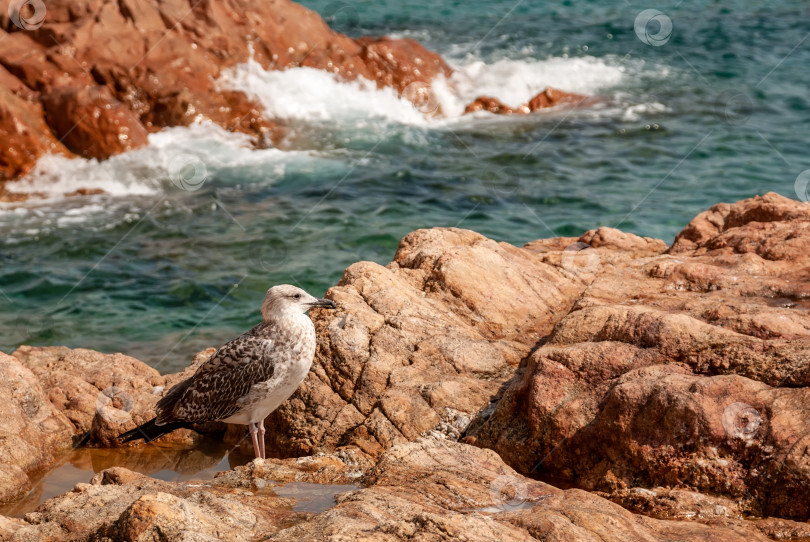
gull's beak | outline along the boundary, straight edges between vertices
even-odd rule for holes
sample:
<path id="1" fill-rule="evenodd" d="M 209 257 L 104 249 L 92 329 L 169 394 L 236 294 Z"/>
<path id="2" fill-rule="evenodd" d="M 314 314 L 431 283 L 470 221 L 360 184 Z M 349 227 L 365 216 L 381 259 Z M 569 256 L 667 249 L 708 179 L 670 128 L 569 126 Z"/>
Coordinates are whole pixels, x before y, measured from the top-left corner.
<path id="1" fill-rule="evenodd" d="M 325 298 L 321 298 L 309 304 L 310 307 L 318 307 L 332 309 L 336 309 L 337 307 L 334 301 Z"/>

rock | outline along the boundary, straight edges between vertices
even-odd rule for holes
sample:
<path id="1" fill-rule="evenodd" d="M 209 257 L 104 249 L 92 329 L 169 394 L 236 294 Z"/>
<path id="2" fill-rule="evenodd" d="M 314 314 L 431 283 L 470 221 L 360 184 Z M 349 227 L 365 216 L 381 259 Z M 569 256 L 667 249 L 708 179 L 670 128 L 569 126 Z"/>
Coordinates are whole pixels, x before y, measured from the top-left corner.
<path id="1" fill-rule="evenodd" d="M 496 114 L 512 114 L 516 111 L 496 98 L 487 96 L 480 96 L 465 107 L 464 114 L 467 114 L 479 111 L 485 111 Z"/>
<path id="2" fill-rule="evenodd" d="M 407 88 L 414 85 L 429 87 L 430 83 L 439 77 L 449 78 L 452 74 L 452 70 L 446 62 L 438 55 L 426 49 L 416 41 L 411 39 L 374 38 L 364 37 L 356 41 L 362 48 L 360 55 L 370 72 L 368 78 L 377 82 L 379 87 L 391 87 L 404 94 L 408 97 Z"/>
<path id="3" fill-rule="evenodd" d="M 686 253 L 696 250 L 703 254 L 711 248 L 720 248 L 718 243 L 729 238 L 733 239 L 742 236 L 754 237 L 754 244 L 748 244 L 748 248 L 755 248 L 758 252 L 764 249 L 760 244 L 766 238 L 771 238 L 771 244 L 777 244 L 781 240 L 791 241 L 784 249 L 793 252 L 793 256 L 807 256 L 806 252 L 794 250 L 802 247 L 800 237 L 785 238 L 785 230 L 797 229 L 802 230 L 808 227 L 807 223 L 809 212 L 807 206 L 772 192 L 766 194 L 732 204 L 720 203 L 696 216 L 683 231 L 677 235 L 670 250 L 671 254 Z M 735 236 L 722 236 L 733 228 Z M 710 247 L 712 240 L 715 246 Z M 782 235 L 774 236 L 777 232 Z M 766 252 L 774 250 L 770 248 Z"/>
<path id="4" fill-rule="evenodd" d="M 573 93 L 566 92 L 552 87 L 548 87 L 525 103 L 514 108 L 504 104 L 496 98 L 487 96 L 480 96 L 465 107 L 464 115 L 478 111 L 486 111 L 496 114 L 527 114 L 537 110 L 565 104 L 569 104 L 575 107 L 586 105 L 592 105 L 596 102 L 595 98 Z"/>
<path id="5" fill-rule="evenodd" d="M 37 100 L 37 94 L 30 89 L 21 81 L 0 65 L 0 130 L 3 134 L 3 145 L 0 145 L 0 192 L 2 192 L 2 182 L 23 175 L 31 170 L 37 158 L 44 153 L 67 154 L 67 149 L 55 139 L 45 121 L 42 106 Z M 0 193 L 0 200 L 6 200 Z"/>
<path id="6" fill-rule="evenodd" d="M 364 479 L 365 489 L 340 495 L 336 506 L 311 519 L 276 534 L 271 540 L 457 540 L 480 541 L 503 540 L 596 540 L 629 542 L 639 540 L 768 540 L 752 522 L 716 517 L 710 525 L 683 521 L 666 521 L 639 516 L 597 496 L 576 489 L 564 491 L 519 475 L 509 468 L 492 452 L 437 438 L 424 438 L 415 442 L 399 445 L 386 452 Z M 801 528 L 800 524 L 788 522 L 794 528 Z"/>
<path id="7" fill-rule="evenodd" d="M 810 420 L 808 407 L 810 376 L 810 282 L 806 271 L 810 268 L 810 207 L 772 193 L 733 204 L 720 204 L 695 218 L 665 253 L 656 243 L 606 229 L 588 232 L 578 240 L 593 253 L 592 280 L 569 314 L 560 319 L 542 345 L 528 358 L 499 401 L 471 424 L 464 441 L 496 450 L 513 468 L 546 480 L 603 492 L 621 503 L 637 488 L 681 488 L 735 500 L 739 510 L 747 514 L 807 520 L 810 516 Z"/>
<path id="8" fill-rule="evenodd" d="M 155 417 L 154 406 L 167 389 L 167 379 L 144 363 L 134 358 L 120 354 L 104 354 L 90 350 L 59 347 L 39 347 L 21 346 L 12 354 L 37 376 L 44 387 L 48 390 L 47 399 L 72 422 L 72 433 L 78 437 L 87 434 L 87 443 L 91 445 L 110 446 L 120 445 L 115 439 L 119 434 Z M 198 437 L 194 431 L 182 429 L 161 437 L 158 443 L 194 445 Z M 197 427 L 202 430 L 220 432 L 225 428 L 221 424 Z"/>
<path id="9" fill-rule="evenodd" d="M 339 305 L 335 314 L 313 314 L 319 341 L 314 368 L 294 396 L 266 420 L 276 430 L 268 433 L 268 449 L 280 456 L 306 455 L 318 450 L 331 451 L 339 446 L 354 445 L 374 457 L 394 445 L 433 431 L 456 435 L 512 375 L 519 362 L 542 337 L 549 333 L 556 318 L 568 311 L 571 302 L 587 284 L 570 273 L 543 262 L 544 254 L 495 242 L 473 232 L 459 229 L 417 230 L 403 239 L 392 263 L 385 267 L 365 261 L 349 267 L 340 282 L 326 294 Z"/>
<path id="10" fill-rule="evenodd" d="M 73 434 L 72 427 L 67 418 L 46 399 L 42 386 L 33 373 L 12 356 L 0 353 L 0 448 L 0 503 L 10 502 L 24 495 L 31 488 L 26 474 L 48 467 L 54 460 L 54 453 L 70 448 Z"/>
<path id="11" fill-rule="evenodd" d="M 530 112 L 546 108 L 553 107 L 564 104 L 569 104 L 575 107 L 577 106 L 590 105 L 594 104 L 594 98 L 574 93 L 567 92 L 550 87 L 548 87 L 530 99 L 526 106 Z"/>
<path id="12" fill-rule="evenodd" d="M 246 490 L 212 483 L 164 482 L 119 467 L 106 470 L 94 476 L 90 483 L 79 483 L 72 491 L 43 503 L 37 511 L 25 515 L 25 525 L 14 525 L 9 528 L 13 534 L 8 540 L 41 540 L 49 536 L 56 540 L 70 539 L 76 541 L 107 539 L 126 541 L 165 540 L 252 540 L 268 537 L 280 528 L 307 516 L 293 511 L 289 500 L 277 497 L 270 491 L 258 497 Z"/>
<path id="13" fill-rule="evenodd" d="M 23 520 L 0 517 L 0 533 L 9 541 L 70 539 L 78 541 L 108 539 L 125 541 L 186 539 L 191 540 L 414 540 L 603 540 L 607 541 L 692 540 L 766 541 L 765 531 L 784 540 L 807 532 L 799 522 L 765 520 L 756 522 L 716 514 L 697 521 L 671 521 L 636 515 L 601 497 L 576 489 L 564 491 L 520 475 L 504 464 L 494 452 L 432 436 L 396 446 L 357 472 L 335 454 L 296 460 L 255 460 L 209 481 L 164 482 L 118 467 L 99 472 L 89 483 L 80 483 L 70 492 L 44 502 L 36 512 L 27 514 Z M 292 507 L 294 501 L 276 495 L 289 480 L 306 480 L 310 483 L 345 483 L 348 477 L 359 480 L 362 486 L 310 486 L 326 495 L 333 495 L 337 504 L 322 512 L 295 512 Z"/>
<path id="14" fill-rule="evenodd" d="M 248 133 L 257 147 L 266 147 L 283 136 L 280 128 L 264 115 L 261 105 L 241 92 L 222 88 L 218 81 L 223 71 L 252 58 L 268 70 L 304 66 L 330 71 L 345 81 L 361 77 L 393 88 L 422 107 L 424 101 L 435 101 L 429 86 L 434 78 L 453 73 L 441 57 L 409 39 L 365 38 L 355 40 L 331 30 L 316 13 L 287 0 L 260 2 L 218 0 L 197 5 L 184 2 L 100 2 L 96 0 L 49 0 L 43 25 L 24 31 L 9 21 L 9 1 L 0 5 L 0 39 L 3 43 L 0 60 L 0 124 L 9 136 L 0 152 L 0 182 L 25 174 L 42 154 L 57 152 L 101 159 L 144 145 L 149 132 L 208 119 L 230 131 Z"/>
<path id="15" fill-rule="evenodd" d="M 106 86 L 91 86 L 80 88 L 59 88 L 49 93 L 42 98 L 48 124 L 63 143 L 74 153 L 87 158 L 105 159 L 113 155 L 146 145 L 148 134 L 136 115 L 115 98 Z"/>

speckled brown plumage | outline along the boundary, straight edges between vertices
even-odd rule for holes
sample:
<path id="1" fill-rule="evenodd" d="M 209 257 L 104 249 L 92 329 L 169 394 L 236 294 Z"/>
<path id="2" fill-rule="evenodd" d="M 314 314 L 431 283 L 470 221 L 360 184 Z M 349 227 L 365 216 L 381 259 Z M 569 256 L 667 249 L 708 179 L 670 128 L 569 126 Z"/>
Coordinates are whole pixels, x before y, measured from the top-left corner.
<path id="1" fill-rule="evenodd" d="M 142 438 L 147 442 L 177 428 L 208 421 L 222 421 L 249 425 L 257 457 L 264 457 L 264 419 L 295 391 L 309 371 L 315 352 L 315 329 L 306 312 L 313 307 L 336 308 L 331 300 L 314 298 L 302 290 L 291 285 L 281 285 L 269 289 L 262 305 L 263 322 L 223 346 L 196 370 L 194 375 L 172 387 L 156 406 L 157 416 L 148 422 L 119 436 L 125 442 Z"/>

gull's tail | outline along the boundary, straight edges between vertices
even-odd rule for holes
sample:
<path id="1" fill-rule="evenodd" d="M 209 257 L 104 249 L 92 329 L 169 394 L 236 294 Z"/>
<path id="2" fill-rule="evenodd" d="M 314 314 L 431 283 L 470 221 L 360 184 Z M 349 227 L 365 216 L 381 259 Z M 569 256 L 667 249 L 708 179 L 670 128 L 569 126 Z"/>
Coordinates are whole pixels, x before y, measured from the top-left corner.
<path id="1" fill-rule="evenodd" d="M 190 426 L 187 422 L 178 421 L 168 423 L 161 425 L 156 425 L 156 417 L 137 427 L 118 436 L 117 439 L 124 443 L 140 439 L 142 438 L 147 443 L 152 441 L 165 434 L 180 428 Z"/>

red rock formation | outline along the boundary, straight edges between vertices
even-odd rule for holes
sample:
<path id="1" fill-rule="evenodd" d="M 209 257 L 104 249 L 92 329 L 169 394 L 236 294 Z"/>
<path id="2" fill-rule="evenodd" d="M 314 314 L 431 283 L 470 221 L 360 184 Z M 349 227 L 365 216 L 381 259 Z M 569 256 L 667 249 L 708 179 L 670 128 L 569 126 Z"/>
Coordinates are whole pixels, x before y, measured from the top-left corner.
<path id="1" fill-rule="evenodd" d="M 267 70 L 303 66 L 327 70 L 348 81 L 362 77 L 396 89 L 426 114 L 439 114 L 439 108 L 430 85 L 437 76 L 450 76 L 452 71 L 442 58 L 411 39 L 367 38 L 353 39 L 331 30 L 318 14 L 288 0 L 252 1 L 132 0 L 48 0 L 43 24 L 21 29 L 8 18 L 9 0 L 0 0 L 0 103 L 0 125 L 3 135 L 0 147 L 0 182 L 28 173 L 39 156 L 48 153 L 73 154 L 101 159 L 146 144 L 146 134 L 171 126 L 182 126 L 206 118 L 227 129 L 252 135 L 255 146 L 266 146 L 281 136 L 280 128 L 264 116 L 261 106 L 240 92 L 222 90 L 215 84 L 223 70 L 248 60 L 251 55 Z M 581 103 L 581 96 L 548 89 L 515 111 L 484 96 L 466 108 L 470 111 L 484 109 L 497 113 L 526 112 L 563 103 Z"/>
<path id="2" fill-rule="evenodd" d="M 561 491 L 512 473 L 491 452 L 449 442 L 456 438 L 492 450 L 519 472 L 596 492 L 631 510 L 662 519 L 696 519 L 739 530 L 753 528 L 780 540 L 807 536 L 806 520 L 810 517 L 810 267 L 810 206 L 772 193 L 731 204 L 720 204 L 694 218 L 668 249 L 663 242 L 603 227 L 578 237 L 539 240 L 519 248 L 460 229 L 421 230 L 404 237 L 391 265 L 357 262 L 329 294 L 342 308 L 335 313 L 313 315 L 319 339 L 315 365 L 299 391 L 268 419 L 268 447 L 280 456 L 333 452 L 357 465 L 380 462 L 364 479 L 367 492 L 300 531 L 321 532 L 331 522 L 354 534 L 378 528 L 377 518 L 365 525 L 342 518 L 368 517 L 375 503 L 394 514 L 385 521 L 449 513 L 421 503 L 423 494 L 435 495 L 436 502 L 453 502 L 445 492 L 492 491 L 493 476 L 482 485 L 447 472 L 431 483 L 436 461 L 476 475 L 506 473 L 531 491 L 549 493 L 529 514 L 512 516 L 512 525 L 537 533 L 575 511 L 585 518 L 612 509 L 599 531 L 621 539 L 615 519 L 654 526 L 652 537 L 705 531 L 695 522 L 649 523 L 580 490 Z M 149 416 L 160 394 L 193 371 L 211 350 L 201 353 L 185 372 L 163 377 L 135 359 L 77 349 L 20 347 L 13 358 L 0 356 L 0 403 L 7 415 L 0 416 L 0 495 L 10 499 L 24 490 L 27 471 L 54 461 L 42 444 L 58 447 L 89 429 L 92 443 L 113 444 L 113 437 Z M 114 522 L 132 502 L 130 490 L 108 495 L 119 509 L 107 519 Z M 70 511 L 99 492 L 88 496 L 65 495 L 58 506 Z M 174 437 L 193 443 L 193 433 Z M 410 487 L 404 494 L 383 489 Z M 743 523 L 742 516 L 766 518 Z"/>
<path id="3" fill-rule="evenodd" d="M 610 494 L 625 494 L 630 487 L 680 487 L 734 498 L 744 512 L 808 520 L 810 516 L 810 336 L 810 251 L 810 206 L 772 193 L 733 204 L 720 204 L 694 218 L 666 252 L 639 254 L 623 233 L 605 228 L 584 234 L 579 241 L 589 244 L 601 261 L 574 310 L 560 320 L 542 346 L 533 353 L 490 415 L 475 422 L 467 434 L 468 441 L 494 450 L 519 471 Z"/>
<path id="4" fill-rule="evenodd" d="M 70 151 L 83 157 L 101 159 L 147 144 L 147 132 L 135 114 L 115 98 L 106 86 L 86 86 L 70 88 L 58 88 L 42 96 L 41 100 L 44 107 L 46 120 L 57 137 Z"/>
<path id="5" fill-rule="evenodd" d="M 511 114 L 516 112 L 514 109 L 504 104 L 496 98 L 487 96 L 481 96 L 465 107 L 464 114 L 467 114 L 479 111 L 487 111 L 496 114 Z"/>
<path id="6" fill-rule="evenodd" d="M 84 0 L 48 0 L 44 25 L 24 31 L 8 19 L 8 0 L 0 1 L 0 98 L 0 127 L 4 133 L 0 151 L 0 181 L 11 179 L 29 171 L 38 157 L 46 153 L 76 154 L 101 159 L 146 144 L 146 134 L 168 126 L 186 125 L 198 119 L 208 119 L 229 130 L 249 133 L 258 147 L 266 145 L 281 134 L 271 120 L 263 117 L 262 108 L 242 93 L 218 89 L 216 82 L 223 70 L 248 60 L 251 54 L 268 70 L 304 66 L 328 70 L 347 80 L 364 77 L 402 92 L 415 82 L 427 86 L 439 74 L 449 75 L 451 70 L 443 60 L 414 41 L 364 38 L 357 41 L 331 30 L 317 14 L 288 0 L 253 2 L 246 0 L 202 2 L 161 0 L 147 2 Z"/>
<path id="7" fill-rule="evenodd" d="M 487 96 L 481 96 L 465 107 L 465 114 L 483 110 L 496 114 L 526 114 L 541 109 L 567 104 L 574 107 L 594 104 L 595 98 L 573 93 L 569 93 L 552 87 L 548 87 L 535 96 L 527 103 L 513 108 L 504 104 L 496 98 Z"/>

